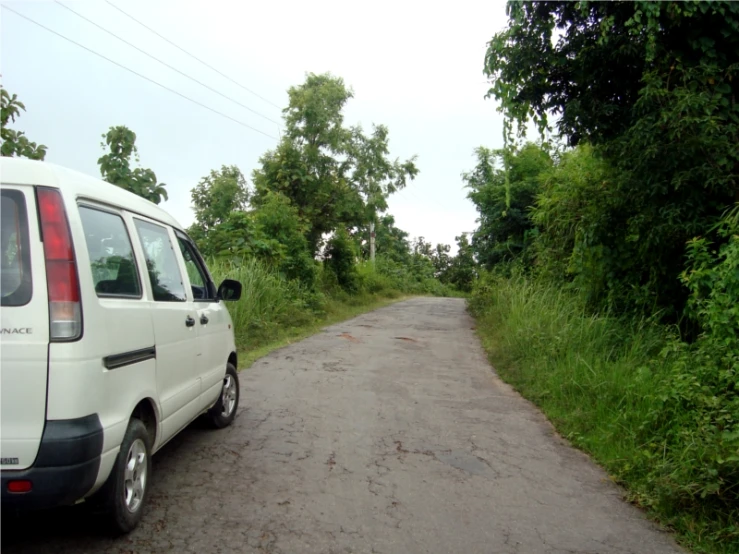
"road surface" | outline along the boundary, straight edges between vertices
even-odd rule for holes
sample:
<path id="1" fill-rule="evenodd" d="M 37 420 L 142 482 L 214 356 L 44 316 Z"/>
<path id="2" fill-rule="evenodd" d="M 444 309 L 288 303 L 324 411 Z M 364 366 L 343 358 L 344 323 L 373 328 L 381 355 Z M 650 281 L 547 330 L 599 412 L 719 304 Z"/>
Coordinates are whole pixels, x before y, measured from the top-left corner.
<path id="1" fill-rule="evenodd" d="M 621 493 L 593 463 L 559 439 L 541 414 L 496 377 L 477 340 L 463 300 L 422 298 L 399 303 L 323 330 L 320 334 L 272 353 L 241 374 L 241 409 L 233 427 L 215 432 L 196 422 L 154 457 L 153 485 L 143 524 L 129 536 L 113 540 L 101 535 L 81 505 L 2 524 L 2 554 L 191 552 L 201 554 L 239 552 L 304 553 L 619 553 L 680 553 L 669 534 L 660 531 L 635 508 L 621 500 Z"/>

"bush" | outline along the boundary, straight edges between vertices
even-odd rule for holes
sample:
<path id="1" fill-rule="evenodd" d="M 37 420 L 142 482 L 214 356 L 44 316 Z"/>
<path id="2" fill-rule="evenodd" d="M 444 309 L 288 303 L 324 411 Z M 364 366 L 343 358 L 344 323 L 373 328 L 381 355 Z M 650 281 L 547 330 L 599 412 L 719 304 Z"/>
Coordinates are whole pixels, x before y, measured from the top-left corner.
<path id="1" fill-rule="evenodd" d="M 262 337 L 268 336 L 280 327 L 306 324 L 313 320 L 321 308 L 320 297 L 296 280 L 288 280 L 276 270 L 253 258 L 246 258 L 238 261 L 213 259 L 208 264 L 216 283 L 226 278 L 235 279 L 241 282 L 243 287 L 241 300 L 227 303 L 239 344 L 249 344 Z"/>
<path id="2" fill-rule="evenodd" d="M 273 249 L 278 253 L 273 256 L 273 263 L 288 280 L 298 279 L 306 288 L 314 288 L 316 273 L 316 264 L 312 256 L 305 234 L 308 226 L 301 220 L 297 209 L 286 196 L 276 193 L 268 192 L 261 201 L 259 208 L 253 212 L 255 224 L 262 237 L 258 244 L 277 244 Z"/>
<path id="3" fill-rule="evenodd" d="M 429 259 L 415 256 L 410 264 L 400 263 L 384 257 L 378 257 L 376 261 L 376 272 L 387 280 L 390 288 L 406 294 L 428 294 L 436 296 L 455 296 L 455 291 L 452 287 L 443 284 L 433 276 L 433 267 Z"/>
<path id="4" fill-rule="evenodd" d="M 325 267 L 334 273 L 338 283 L 341 288 L 348 292 L 356 292 L 358 289 L 358 279 L 355 264 L 358 255 L 356 251 L 356 246 L 354 242 L 350 237 L 346 230 L 340 229 L 335 232 L 333 237 L 329 240 L 326 251 Z"/>
<path id="5" fill-rule="evenodd" d="M 676 517 L 681 517 L 681 511 L 695 512 L 716 519 L 717 524 L 710 534 L 717 541 L 730 541 L 739 546 L 739 401 L 739 236 L 732 234 L 736 226 L 721 230 L 729 240 L 714 252 L 705 239 L 695 239 L 688 244 L 688 266 L 681 279 L 691 292 L 687 309 L 704 331 L 692 345 L 675 340 L 664 350 L 663 357 L 669 360 L 670 372 L 658 385 L 653 395 L 653 408 L 644 424 L 645 447 L 641 453 L 641 463 L 649 467 L 657 502 Z"/>
<path id="6" fill-rule="evenodd" d="M 727 336 L 704 335 L 691 345 L 680 341 L 676 330 L 647 319 L 626 318 L 588 311 L 583 298 L 553 282 L 527 277 L 514 269 L 508 278 L 485 273 L 477 282 L 469 302 L 470 310 L 477 319 L 481 339 L 502 377 L 518 388 L 522 394 L 539 405 L 566 438 L 595 457 L 615 479 L 629 488 L 633 499 L 654 512 L 662 521 L 676 528 L 690 544 L 705 552 L 738 552 L 739 546 L 739 397 L 738 392 L 739 354 Z M 714 265 L 716 274 L 710 278 L 730 282 L 738 275 Z M 701 304 L 703 311 L 724 322 L 729 310 L 712 310 L 708 304 Z"/>
<path id="7" fill-rule="evenodd" d="M 376 265 L 368 261 L 364 261 L 357 265 L 356 269 L 357 283 L 359 290 L 371 294 L 383 294 L 388 292 L 395 288 L 394 284 L 388 275 L 383 274 L 378 271 Z"/>

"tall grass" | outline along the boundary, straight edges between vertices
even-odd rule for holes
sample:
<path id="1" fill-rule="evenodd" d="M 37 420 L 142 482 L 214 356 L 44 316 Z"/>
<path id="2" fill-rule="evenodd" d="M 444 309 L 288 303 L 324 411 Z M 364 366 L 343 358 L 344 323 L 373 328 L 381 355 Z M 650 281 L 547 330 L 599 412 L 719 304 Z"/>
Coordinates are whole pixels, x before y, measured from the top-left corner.
<path id="1" fill-rule="evenodd" d="M 481 337 L 501 373 L 529 399 L 543 406 L 560 431 L 580 447 L 590 452 L 598 452 L 600 461 L 611 468 L 628 459 L 628 453 L 639 446 L 639 428 L 652 408 L 649 393 L 655 389 L 655 370 L 646 366 L 659 353 L 667 338 L 665 330 L 645 321 L 627 321 L 613 317 L 589 314 L 575 298 L 555 285 L 521 279 L 500 279 L 479 287 L 471 302 L 472 311 L 478 316 Z"/>
<path id="2" fill-rule="evenodd" d="M 676 429 L 696 434 L 704 433 L 695 421 L 716 417 L 705 410 L 696 417 L 690 406 L 675 412 L 674 407 L 685 395 L 673 400 L 673 380 L 683 376 L 681 363 L 691 370 L 686 348 L 680 347 L 682 359 L 670 353 L 679 341 L 671 329 L 644 319 L 630 319 L 588 312 L 576 296 L 551 282 L 516 276 L 509 278 L 486 276 L 479 281 L 468 305 L 478 321 L 478 333 L 499 374 L 542 409 L 563 435 L 602 464 L 614 479 L 627 487 L 631 499 L 646 508 L 663 522 L 677 529 L 682 541 L 701 552 L 739 552 L 739 506 L 733 505 L 729 491 L 736 483 L 729 474 L 724 479 L 726 492 L 711 489 L 714 482 L 701 475 L 708 472 L 711 463 L 722 463 L 720 458 L 710 456 L 707 448 L 675 440 Z M 721 456 L 728 458 L 726 448 Z M 676 471 L 676 467 L 691 470 Z"/>
<path id="3" fill-rule="evenodd" d="M 304 290 L 298 281 L 286 279 L 275 270 L 254 258 L 247 258 L 237 261 L 218 259 L 211 260 L 208 264 L 215 281 L 219 283 L 225 278 L 238 280 L 243 285 L 240 301 L 227 303 L 234 325 L 237 343 L 244 346 L 254 345 L 271 337 L 281 328 L 308 324 L 321 314 L 321 295 Z"/>

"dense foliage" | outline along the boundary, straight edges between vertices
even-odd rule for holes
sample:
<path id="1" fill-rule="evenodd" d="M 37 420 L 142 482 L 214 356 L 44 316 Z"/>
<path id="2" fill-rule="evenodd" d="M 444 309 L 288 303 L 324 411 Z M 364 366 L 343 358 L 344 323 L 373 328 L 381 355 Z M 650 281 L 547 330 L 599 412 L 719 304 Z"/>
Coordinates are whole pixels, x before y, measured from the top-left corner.
<path id="1" fill-rule="evenodd" d="M 277 148 L 266 153 L 260 160 L 261 167 L 253 172 L 255 190 L 254 203 L 257 207 L 270 192 L 284 194 L 297 209 L 299 217 L 308 225 L 307 237 L 312 254 L 319 253 L 323 236 L 341 227 L 350 228 L 366 224 L 375 219 L 377 214 L 387 210 L 387 196 L 405 187 L 407 179 L 412 179 L 419 173 L 412 158 L 404 162 L 389 160 L 388 131 L 383 125 L 375 126 L 368 137 L 360 127 L 344 127 L 343 110 L 352 93 L 341 79 L 327 74 L 319 75 L 309 74 L 304 84 L 289 89 L 289 106 L 285 110 L 285 133 Z"/>
<path id="2" fill-rule="evenodd" d="M 159 183 L 153 170 L 141 167 L 131 168 L 131 156 L 139 163 L 138 150 L 135 143 L 136 139 L 136 134 L 125 126 L 110 127 L 109 132 L 101 136 L 105 140 L 101 144 L 101 148 L 110 150 L 98 159 L 101 173 L 104 180 L 140 196 L 156 204 L 168 198 L 164 183 Z"/>
<path id="3" fill-rule="evenodd" d="M 540 188 L 539 176 L 553 165 L 547 151 L 534 144 L 528 143 L 519 150 L 512 151 L 504 150 L 493 151 L 482 146 L 476 150 L 477 164 L 471 172 L 464 173 L 462 177 L 470 191 L 468 195 L 479 211 L 478 227 L 473 236 L 472 241 L 478 262 L 488 269 L 502 262 L 511 260 L 523 254 L 533 235 L 534 226 L 531 220 L 529 211 Z"/>
<path id="4" fill-rule="evenodd" d="M 36 143 L 31 141 L 26 137 L 24 132 L 14 130 L 10 128 L 10 122 L 15 123 L 16 119 L 20 116 L 20 112 L 26 110 L 25 106 L 18 98 L 16 94 L 10 95 L 6 89 L 0 86 L 0 139 L 3 143 L 0 147 L 0 155 L 8 157 L 23 157 L 36 160 L 44 160 L 47 149 L 46 145 Z"/>
<path id="5" fill-rule="evenodd" d="M 249 200 L 249 194 L 245 177 L 237 167 L 223 165 L 220 170 L 211 170 L 210 174 L 202 178 L 196 187 L 192 189 L 191 196 L 192 204 L 198 224 L 198 229 L 205 234 L 215 229 L 221 224 L 227 221 L 233 212 L 246 211 Z"/>
<path id="6" fill-rule="evenodd" d="M 620 309 L 661 309 L 677 320 L 687 299 L 687 291 L 679 282 L 687 240 L 707 232 L 731 203 L 737 200 L 739 161 L 739 106 L 735 100 L 739 91 L 739 4 L 730 2 L 511 2 L 508 7 L 509 27 L 491 40 L 484 68 L 492 80 L 491 94 L 500 101 L 505 114 L 522 124 L 531 115 L 544 127 L 554 118 L 559 132 L 572 145 L 588 141 L 614 170 L 608 185 L 609 204 L 602 206 L 601 224 L 593 228 L 601 252 L 599 272 L 606 277 L 600 300 Z"/>
<path id="7" fill-rule="evenodd" d="M 506 116 L 506 148 L 497 153 L 480 147 L 477 166 L 463 177 L 481 217 L 471 245 L 478 260 L 491 272 L 475 283 L 471 306 L 481 323 L 483 337 L 493 356 L 506 361 L 502 373 L 541 406 L 574 442 L 595 455 L 615 477 L 628 486 L 636 500 L 682 533 L 681 537 L 695 548 L 710 552 L 739 551 L 739 276 L 739 104 L 739 4 L 728 2 L 550 2 L 509 2 L 509 26 L 491 40 L 484 65 L 494 96 Z M 551 149 L 546 144 L 517 146 L 515 131 L 532 118 L 542 130 L 557 134 L 568 146 Z"/>
<path id="8" fill-rule="evenodd" d="M 289 90 L 289 106 L 284 110 L 285 132 L 279 144 L 260 158 L 251 189 L 238 167 L 228 166 L 212 171 L 191 191 L 196 220 L 188 231 L 205 255 L 239 262 L 245 258 L 253 258 L 308 291 L 359 294 L 364 290 L 375 294 L 404 279 L 403 290 L 444 295 L 451 290 L 447 285 L 467 291 L 471 285 L 473 260 L 468 248 L 459 259 L 469 266 L 456 271 L 454 279 L 446 270 L 435 269 L 431 249 L 422 253 L 413 251 L 407 233 L 396 227 L 394 218 L 387 212 L 387 198 L 419 173 L 412 158 L 404 162 L 389 159 L 388 129 L 377 124 L 369 136 L 358 127 L 347 128 L 343 122 L 343 108 L 353 95 L 341 79 L 330 75 L 308 75 L 303 84 Z M 372 272 L 360 271 L 362 261 L 369 259 L 369 236 L 371 223 L 375 223 L 377 263 Z"/>

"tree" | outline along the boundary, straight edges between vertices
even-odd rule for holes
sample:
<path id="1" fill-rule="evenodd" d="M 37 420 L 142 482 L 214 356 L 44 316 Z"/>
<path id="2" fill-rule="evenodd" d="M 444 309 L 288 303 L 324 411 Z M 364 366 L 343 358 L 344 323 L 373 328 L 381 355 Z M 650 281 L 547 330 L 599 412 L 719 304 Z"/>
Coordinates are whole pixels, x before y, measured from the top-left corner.
<path id="1" fill-rule="evenodd" d="M 110 127 L 107 134 L 101 135 L 105 142 L 100 142 L 103 150 L 109 149 L 109 153 L 105 154 L 97 160 L 104 180 L 140 196 L 156 204 L 168 198 L 164 183 L 159 183 L 153 170 L 139 167 L 132 170 L 130 166 L 132 154 L 138 164 L 139 160 L 138 151 L 135 144 L 136 134 L 125 126 Z"/>
<path id="2" fill-rule="evenodd" d="M 644 78 L 652 74 L 672 75 L 672 87 L 679 87 L 681 74 L 690 67 L 709 67 L 720 78 L 711 83 L 717 93 L 730 99 L 732 91 L 723 72 L 737 63 L 737 47 L 739 43 L 739 6 L 732 2 L 618 2 L 517 1 L 508 3 L 509 28 L 494 36 L 489 45 L 485 60 L 485 72 L 493 80 L 489 95 L 500 99 L 504 112 L 522 124 L 530 116 L 545 127 L 551 115 L 557 116 L 557 128 L 574 146 L 582 139 L 598 145 L 620 136 L 643 116 L 635 108 L 644 87 Z"/>
<path id="3" fill-rule="evenodd" d="M 276 244 L 276 250 L 279 256 L 275 263 L 278 268 L 288 279 L 296 279 L 310 289 L 314 286 L 316 274 L 316 264 L 306 238 L 307 223 L 300 218 L 297 209 L 287 197 L 279 193 L 270 193 L 263 197 L 260 207 L 252 212 L 259 233 L 258 237 L 267 245 Z"/>
<path id="4" fill-rule="evenodd" d="M 443 283 L 449 283 L 449 277 L 448 273 L 452 262 L 453 257 L 449 254 L 451 249 L 450 245 L 438 243 L 431 253 L 430 258 L 435 270 L 435 276 Z"/>
<path id="5" fill-rule="evenodd" d="M 386 214 L 379 217 L 375 226 L 375 246 L 377 254 L 398 263 L 404 263 L 408 261 L 411 253 L 408 233 L 404 231 L 396 226 L 394 217 L 390 214 Z M 360 254 L 363 259 L 369 259 L 370 255 L 369 248 L 369 224 L 365 224 L 357 227 L 353 234 L 360 250 Z"/>
<path id="6" fill-rule="evenodd" d="M 457 244 L 457 254 L 450 261 L 446 274 L 446 282 L 460 290 L 466 292 L 470 292 L 476 275 L 476 269 L 477 265 L 474 256 L 474 252 L 466 233 L 455 237 Z"/>
<path id="7" fill-rule="evenodd" d="M 346 230 L 340 227 L 333 235 L 328 242 L 326 250 L 325 265 L 336 277 L 339 286 L 348 292 L 356 292 L 358 284 L 357 281 L 356 260 L 357 258 L 356 245 Z"/>
<path id="8" fill-rule="evenodd" d="M 411 244 L 411 248 L 412 252 L 409 265 L 411 274 L 417 277 L 419 280 L 435 278 L 435 268 L 432 261 L 433 253 L 433 247 L 431 243 L 426 241 L 424 236 L 414 238 Z"/>
<path id="9" fill-rule="evenodd" d="M 593 230 L 600 242 L 590 244 L 602 253 L 597 274 L 606 276 L 603 299 L 618 309 L 662 309 L 677 319 L 689 294 L 678 278 L 685 258 L 686 241 L 697 235 L 709 234 L 726 208 L 739 197 L 737 175 L 739 171 L 739 116 L 736 100 L 739 89 L 739 4 L 731 2 L 509 2 L 509 26 L 490 41 L 484 69 L 492 80 L 490 95 L 497 97 L 506 116 L 522 125 L 531 116 L 543 130 L 554 115 L 558 131 L 573 146 L 585 140 L 596 147 L 594 154 L 604 159 L 614 171 L 608 183 L 610 199 L 597 219 L 605 226 Z"/>
<path id="10" fill-rule="evenodd" d="M 23 157 L 35 160 L 44 160 L 48 148 L 42 144 L 38 144 L 29 140 L 23 132 L 10 129 L 9 125 L 12 120 L 13 124 L 20 115 L 21 110 L 26 111 L 25 105 L 19 100 L 16 94 L 10 95 L 4 87 L 0 86 L 0 137 L 3 143 L 0 147 L 0 155 L 7 157 Z"/>
<path id="11" fill-rule="evenodd" d="M 541 187 L 530 216 L 539 232 L 534 243 L 537 269 L 549 277 L 562 281 L 573 281 L 590 305 L 596 305 L 602 300 L 606 291 L 606 276 L 603 272 L 603 258 L 621 254 L 613 251 L 606 251 L 603 246 L 608 240 L 608 235 L 625 224 L 630 212 L 626 206 L 622 206 L 620 195 L 613 185 L 614 173 L 609 163 L 595 153 L 590 145 L 583 143 L 560 156 L 555 165 L 540 175 Z M 627 254 L 632 245 L 624 241 L 615 245 Z"/>
<path id="12" fill-rule="evenodd" d="M 305 236 L 307 227 L 288 197 L 278 192 L 267 192 L 256 209 L 248 205 L 249 193 L 244 176 L 237 167 L 223 165 L 220 170 L 212 170 L 191 191 L 196 220 L 188 230 L 189 235 L 195 240 L 204 255 L 235 258 L 252 256 L 279 270 L 287 279 L 296 279 L 309 288 L 313 287 L 315 279 L 315 263 L 310 254 Z"/>
<path id="13" fill-rule="evenodd" d="M 478 227 L 472 237 L 472 247 L 480 263 L 488 269 L 495 265 L 521 256 L 531 241 L 531 235 L 535 227 L 531 220 L 530 211 L 540 187 L 540 175 L 552 166 L 552 161 L 546 150 L 534 143 L 528 143 L 519 149 L 493 150 L 483 147 L 476 148 L 477 166 L 470 172 L 464 173 L 462 177 L 469 190 L 468 196 L 475 205 L 479 214 Z M 504 157 L 508 157 L 508 171 L 500 167 L 496 162 L 503 161 Z"/>
<path id="14" fill-rule="evenodd" d="M 208 176 L 203 177 L 196 187 L 192 189 L 191 196 L 196 218 L 196 225 L 200 226 L 205 233 L 222 223 L 235 211 L 246 211 L 249 200 L 249 192 L 247 188 L 246 180 L 240 170 L 235 165 L 229 166 L 223 165 L 220 170 L 211 170 Z"/>
<path id="15" fill-rule="evenodd" d="M 343 107 L 354 94 L 345 85 L 342 79 L 326 74 L 321 75 L 309 74 L 303 84 L 289 89 L 289 106 L 284 110 L 285 134 L 277 148 L 260 157 L 260 167 L 252 173 L 255 190 L 253 202 L 258 206 L 269 192 L 278 192 L 289 198 L 299 215 L 308 224 L 307 239 L 314 254 L 319 250 L 322 237 L 341 227 L 350 228 L 369 222 L 374 214 L 387 210 L 386 197 L 406 185 L 406 180 L 414 178 L 417 172 L 413 159 L 404 162 L 388 160 L 388 131 L 383 125 L 374 127 L 372 136 L 365 136 L 360 127 L 348 128 L 344 126 Z"/>
<path id="16" fill-rule="evenodd" d="M 261 235 L 251 213 L 238 211 L 232 213 L 217 225 L 209 229 L 207 233 L 196 222 L 187 230 L 189 235 L 196 243 L 204 256 L 239 258 L 258 254 L 262 257 L 269 257 L 269 253 L 275 250 L 274 245 L 270 244 L 260 244 Z"/>
<path id="17" fill-rule="evenodd" d="M 353 163 L 352 174 L 352 182 L 359 191 L 364 201 L 364 209 L 363 220 L 377 223 L 377 213 L 385 212 L 388 208 L 387 199 L 390 195 L 406 187 L 408 180 L 413 180 L 419 172 L 415 164 L 416 156 L 402 163 L 397 159 L 393 161 L 389 160 L 388 129 L 383 125 L 373 125 L 373 132 L 369 137 L 364 135 L 360 126 L 352 128 L 352 140 L 349 146 L 348 154 Z"/>
<path id="18" fill-rule="evenodd" d="M 426 241 L 424 236 L 420 236 L 415 238 L 412 242 L 412 249 L 413 255 L 417 256 L 421 256 L 425 258 L 431 259 L 433 251 L 433 247 L 431 243 Z"/>

